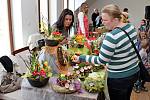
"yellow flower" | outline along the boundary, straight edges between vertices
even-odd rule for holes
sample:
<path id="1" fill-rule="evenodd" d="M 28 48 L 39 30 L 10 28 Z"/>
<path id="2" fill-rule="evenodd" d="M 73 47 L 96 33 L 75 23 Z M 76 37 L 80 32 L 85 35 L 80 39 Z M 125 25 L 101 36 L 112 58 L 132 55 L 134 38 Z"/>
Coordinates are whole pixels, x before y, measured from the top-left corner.
<path id="1" fill-rule="evenodd" d="M 46 61 L 45 60 L 43 64 L 46 68 L 48 66 L 48 62 Z"/>

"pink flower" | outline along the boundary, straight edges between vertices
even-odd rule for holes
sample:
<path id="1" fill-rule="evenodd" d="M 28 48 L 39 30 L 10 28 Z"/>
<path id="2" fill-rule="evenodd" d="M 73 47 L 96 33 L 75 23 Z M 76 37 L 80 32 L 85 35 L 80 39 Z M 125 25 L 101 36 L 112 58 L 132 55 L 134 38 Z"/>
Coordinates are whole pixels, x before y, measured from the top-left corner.
<path id="1" fill-rule="evenodd" d="M 84 72 L 84 69 L 82 68 L 79 70 L 82 72 Z"/>
<path id="2" fill-rule="evenodd" d="M 80 74 L 80 70 L 79 72 L 77 69 L 76 74 Z"/>
<path id="3" fill-rule="evenodd" d="M 68 71 L 67 76 L 70 76 L 71 74 L 71 72 L 69 72 Z"/>

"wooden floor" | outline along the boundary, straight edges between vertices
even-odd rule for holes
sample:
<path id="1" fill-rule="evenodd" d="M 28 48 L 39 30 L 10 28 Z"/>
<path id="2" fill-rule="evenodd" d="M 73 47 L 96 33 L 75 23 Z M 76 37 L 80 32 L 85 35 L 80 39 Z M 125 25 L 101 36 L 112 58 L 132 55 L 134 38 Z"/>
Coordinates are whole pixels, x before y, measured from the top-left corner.
<path id="1" fill-rule="evenodd" d="M 148 92 L 144 92 L 136 93 L 133 91 L 132 90 L 131 100 L 150 100 L 150 82 L 148 83 L 145 84 L 145 85 L 148 89 L 149 91 Z"/>

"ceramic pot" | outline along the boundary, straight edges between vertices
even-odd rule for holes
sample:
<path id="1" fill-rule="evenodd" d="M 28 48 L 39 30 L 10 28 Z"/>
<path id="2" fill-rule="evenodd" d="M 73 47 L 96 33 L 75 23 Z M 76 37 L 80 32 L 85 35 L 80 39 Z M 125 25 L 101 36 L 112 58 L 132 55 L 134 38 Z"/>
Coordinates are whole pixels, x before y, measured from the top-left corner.
<path id="1" fill-rule="evenodd" d="M 59 40 L 55 40 L 45 39 L 45 44 L 48 46 L 57 46 L 59 44 Z"/>
<path id="2" fill-rule="evenodd" d="M 46 85 L 47 85 L 47 84 L 49 80 L 49 78 L 45 78 L 41 81 L 38 79 L 27 78 L 29 83 L 30 83 L 31 86 L 36 87 L 42 87 Z"/>

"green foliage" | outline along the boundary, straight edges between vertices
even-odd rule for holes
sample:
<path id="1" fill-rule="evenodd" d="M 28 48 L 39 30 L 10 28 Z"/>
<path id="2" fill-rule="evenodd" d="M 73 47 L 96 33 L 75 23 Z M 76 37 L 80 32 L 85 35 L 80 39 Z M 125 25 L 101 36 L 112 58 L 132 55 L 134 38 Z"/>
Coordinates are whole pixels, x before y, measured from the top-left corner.
<path id="1" fill-rule="evenodd" d="M 90 74 L 89 75 L 86 79 L 85 77 L 84 85 L 85 89 L 89 92 L 94 93 L 103 91 L 105 82 L 105 72 L 106 71 L 102 70 L 99 72 L 94 72 Z"/>

